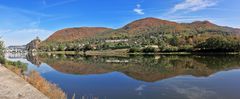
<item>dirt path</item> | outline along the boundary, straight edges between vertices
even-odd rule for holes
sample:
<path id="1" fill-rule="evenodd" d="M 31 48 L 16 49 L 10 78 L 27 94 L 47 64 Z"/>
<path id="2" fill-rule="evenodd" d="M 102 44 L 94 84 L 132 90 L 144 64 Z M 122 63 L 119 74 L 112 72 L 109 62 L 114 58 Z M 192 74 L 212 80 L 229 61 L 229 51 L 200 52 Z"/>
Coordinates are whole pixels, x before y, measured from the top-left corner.
<path id="1" fill-rule="evenodd" d="M 0 65 L 0 99 L 50 99 L 44 95 L 35 88 L 28 83 L 17 75 L 12 72 L 4 67 Z"/>

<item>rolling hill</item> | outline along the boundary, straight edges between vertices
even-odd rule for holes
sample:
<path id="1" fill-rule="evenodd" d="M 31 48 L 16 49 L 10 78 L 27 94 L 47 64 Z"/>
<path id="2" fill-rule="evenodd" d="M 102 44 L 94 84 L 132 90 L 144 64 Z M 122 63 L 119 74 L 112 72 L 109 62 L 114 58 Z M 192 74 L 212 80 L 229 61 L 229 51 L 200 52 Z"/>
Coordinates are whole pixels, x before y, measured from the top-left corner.
<path id="1" fill-rule="evenodd" d="M 82 27 L 78 28 L 68 28 L 57 31 L 49 37 L 47 38 L 46 42 L 61 42 L 72 41 L 77 40 L 83 38 L 87 38 L 95 35 L 99 33 L 101 33 L 108 30 L 112 30 L 110 28 L 96 27 Z"/>
<path id="2" fill-rule="evenodd" d="M 102 27 L 89 27 L 69 28 L 59 30 L 54 33 L 49 37 L 48 37 L 46 41 L 49 42 L 49 41 L 56 42 L 63 42 L 72 41 L 84 38 L 90 38 L 93 36 L 101 36 L 105 35 L 105 36 L 113 34 L 113 35 L 117 35 L 124 34 L 128 35 L 147 34 L 155 32 L 156 33 L 164 33 L 162 32 L 171 33 L 186 33 L 186 32 L 194 34 L 202 33 L 206 32 L 210 33 L 214 33 L 219 32 L 217 33 L 236 34 L 240 34 L 240 29 L 233 28 L 229 27 L 219 26 L 208 21 L 197 21 L 190 23 L 179 23 L 160 19 L 154 18 L 148 17 L 150 18 L 146 18 L 134 21 L 118 29 L 113 29 Z"/>
<path id="3" fill-rule="evenodd" d="M 117 29 L 113 29 L 101 27 L 91 27 L 69 28 L 63 29 L 55 32 L 41 44 L 41 50 L 48 50 L 52 49 L 55 50 L 59 49 L 64 50 L 71 50 L 82 49 L 82 45 L 87 44 L 94 45 L 96 49 L 113 49 L 124 48 L 139 47 L 139 48 L 150 45 L 161 45 L 165 51 L 178 51 L 183 49 L 186 50 L 191 50 L 201 43 L 205 42 L 209 38 L 217 37 L 217 39 L 212 39 L 215 40 L 221 39 L 215 42 L 220 42 L 219 46 L 225 48 L 234 46 L 233 50 L 239 47 L 238 43 L 240 38 L 240 29 L 217 25 L 208 21 L 197 21 L 190 23 L 179 23 L 161 19 L 149 17 L 149 18 L 140 19 L 132 22 L 122 27 Z M 202 44 L 202 47 L 206 45 Z M 230 46 L 224 46 L 228 44 Z M 76 48 L 80 46 L 81 48 Z"/>

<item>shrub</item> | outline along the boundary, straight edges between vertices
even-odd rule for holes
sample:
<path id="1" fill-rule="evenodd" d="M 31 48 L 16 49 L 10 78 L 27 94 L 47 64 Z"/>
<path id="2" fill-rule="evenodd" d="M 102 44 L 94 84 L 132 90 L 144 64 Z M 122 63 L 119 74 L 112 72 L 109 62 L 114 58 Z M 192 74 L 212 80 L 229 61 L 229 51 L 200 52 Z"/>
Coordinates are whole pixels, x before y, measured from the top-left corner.
<path id="1" fill-rule="evenodd" d="M 61 44 L 58 46 L 58 51 L 65 51 L 65 46 Z"/>
<path id="2" fill-rule="evenodd" d="M 13 66 L 17 68 L 24 70 L 23 71 L 27 70 L 27 64 L 25 63 L 23 63 L 19 61 L 15 62 L 16 61 L 6 61 L 5 65 L 8 66 Z"/>
<path id="3" fill-rule="evenodd" d="M 23 70 L 22 69 L 15 66 L 9 65 L 5 65 L 6 69 L 7 68 L 18 75 L 22 77 L 23 75 Z"/>
<path id="4" fill-rule="evenodd" d="M 66 95 L 65 94 L 61 89 L 57 87 L 58 86 L 49 82 L 43 78 L 42 78 L 38 72 L 34 71 L 32 71 L 26 79 L 27 81 L 40 91 L 51 99 L 66 99 Z"/>
<path id="5" fill-rule="evenodd" d="M 6 64 L 6 59 L 2 56 L 0 56 L 0 63 L 2 64 Z"/>
<path id="6" fill-rule="evenodd" d="M 230 40 L 223 37 L 212 37 L 206 40 L 206 41 L 199 44 L 194 47 L 197 48 L 201 51 L 212 51 L 216 52 L 214 51 L 228 52 L 233 51 L 237 51 L 239 50 L 238 41 L 235 41 L 230 39 Z"/>
<path id="7" fill-rule="evenodd" d="M 191 45 L 184 45 L 180 47 L 179 50 L 180 51 L 192 51 L 193 50 L 193 46 Z"/>
<path id="8" fill-rule="evenodd" d="M 90 44 L 86 44 L 85 46 L 84 44 L 83 51 L 85 52 L 89 50 L 93 50 L 93 48 Z"/>
<path id="9" fill-rule="evenodd" d="M 134 53 L 142 51 L 138 48 L 134 47 L 135 48 L 130 48 L 128 52 L 130 53 Z"/>
<path id="10" fill-rule="evenodd" d="M 156 49 L 152 47 L 147 47 L 143 49 L 142 52 L 147 53 L 152 53 L 156 52 Z"/>
<path id="11" fill-rule="evenodd" d="M 162 51 L 167 52 L 175 52 L 179 50 L 178 47 L 174 46 L 169 46 L 171 47 L 167 47 Z"/>

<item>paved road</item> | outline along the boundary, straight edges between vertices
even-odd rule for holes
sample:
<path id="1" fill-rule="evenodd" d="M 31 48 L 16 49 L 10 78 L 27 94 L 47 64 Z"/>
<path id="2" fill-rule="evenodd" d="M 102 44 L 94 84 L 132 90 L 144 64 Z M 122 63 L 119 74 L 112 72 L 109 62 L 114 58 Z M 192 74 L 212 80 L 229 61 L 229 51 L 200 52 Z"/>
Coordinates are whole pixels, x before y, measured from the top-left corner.
<path id="1" fill-rule="evenodd" d="M 4 67 L 0 65 L 0 99 L 50 99 L 44 95 L 35 88 L 28 83 L 20 77 L 15 74 L 9 70 Z"/>

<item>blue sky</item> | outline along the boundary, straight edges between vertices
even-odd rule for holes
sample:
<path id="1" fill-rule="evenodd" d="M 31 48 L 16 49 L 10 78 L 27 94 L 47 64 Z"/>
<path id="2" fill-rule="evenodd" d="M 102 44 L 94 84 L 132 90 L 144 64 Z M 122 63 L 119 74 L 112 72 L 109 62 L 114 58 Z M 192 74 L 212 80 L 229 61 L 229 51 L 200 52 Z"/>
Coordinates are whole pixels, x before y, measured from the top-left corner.
<path id="1" fill-rule="evenodd" d="M 44 40 L 46 38 L 57 30 L 70 27 L 75 27 L 88 26 L 95 27 L 93 26 L 102 27 L 119 28 L 128 23 L 134 20 L 147 17 L 153 17 L 179 22 L 190 22 L 198 20 L 208 20 L 217 24 L 221 25 L 234 27 L 239 28 L 240 26 L 240 0 L 0 0 L 0 35 L 5 42 L 6 45 L 22 45 L 27 43 L 33 39 L 37 36 Z"/>

